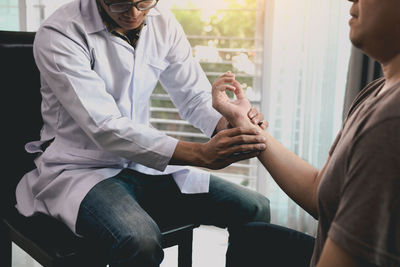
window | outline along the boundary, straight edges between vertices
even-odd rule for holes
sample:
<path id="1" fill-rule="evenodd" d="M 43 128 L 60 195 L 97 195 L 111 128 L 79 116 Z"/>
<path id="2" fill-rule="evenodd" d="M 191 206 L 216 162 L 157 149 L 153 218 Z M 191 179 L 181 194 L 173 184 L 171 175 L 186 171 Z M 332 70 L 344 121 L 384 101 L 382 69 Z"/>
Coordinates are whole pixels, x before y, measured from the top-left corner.
<path id="1" fill-rule="evenodd" d="M 256 74 L 256 70 L 261 63 L 262 55 L 262 33 L 258 30 L 263 26 L 264 1 L 247 0 L 243 1 L 200 1 L 194 0 L 190 1 L 172 0 L 170 4 L 171 9 L 177 19 L 182 25 L 192 47 L 194 56 L 200 63 L 211 83 L 219 76 L 229 70 L 233 71 L 236 75 L 237 80 L 241 83 L 251 100 L 252 104 L 260 109 L 261 94 L 260 81 L 261 76 Z M 151 120 L 153 126 L 176 138 L 187 141 L 206 142 L 208 138 L 198 130 L 179 118 L 178 112 L 174 107 L 168 96 L 159 83 L 152 97 Z M 213 171 L 216 175 L 255 190 L 257 189 L 257 159 L 251 159 L 235 163 L 223 170 Z"/>
<path id="2" fill-rule="evenodd" d="M 1 1 L 0 2 L 0 29 L 13 30 L 19 30 L 19 7 L 18 0 L 3 0 Z"/>
<path id="3" fill-rule="evenodd" d="M 269 21 L 271 23 L 269 33 L 272 37 L 271 43 L 266 42 L 265 59 L 267 66 L 264 71 L 265 85 L 263 89 L 262 108 L 270 123 L 269 131 L 286 147 L 316 167 L 322 168 L 328 157 L 328 151 L 340 127 L 347 72 L 348 62 L 351 48 L 348 36 L 348 22 L 349 3 L 335 0 L 326 1 L 314 0 L 295 1 L 287 0 L 279 0 L 269 5 L 269 12 L 273 13 L 273 19 Z M 260 170 L 261 174 L 258 178 L 268 177 L 267 187 L 264 192 L 271 199 L 272 218 L 273 222 L 312 234 L 316 232 L 316 222 L 297 205 L 288 198 L 265 171 Z"/>

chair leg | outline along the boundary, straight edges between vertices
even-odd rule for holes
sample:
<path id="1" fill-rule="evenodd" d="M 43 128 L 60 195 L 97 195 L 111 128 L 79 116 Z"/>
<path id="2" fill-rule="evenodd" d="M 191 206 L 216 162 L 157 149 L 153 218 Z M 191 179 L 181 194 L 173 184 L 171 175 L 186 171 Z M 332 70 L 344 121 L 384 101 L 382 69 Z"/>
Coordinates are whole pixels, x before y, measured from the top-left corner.
<path id="1" fill-rule="evenodd" d="M 182 239 L 182 241 L 178 246 L 178 267 L 191 267 L 192 265 L 192 254 L 193 234 L 193 230 L 189 231 L 188 231 Z"/>
<path id="2" fill-rule="evenodd" d="M 0 258 L 1 266 L 7 267 L 11 267 L 12 259 L 12 243 L 10 239 L 3 221 L 1 219 L 0 222 L 0 251 Z"/>

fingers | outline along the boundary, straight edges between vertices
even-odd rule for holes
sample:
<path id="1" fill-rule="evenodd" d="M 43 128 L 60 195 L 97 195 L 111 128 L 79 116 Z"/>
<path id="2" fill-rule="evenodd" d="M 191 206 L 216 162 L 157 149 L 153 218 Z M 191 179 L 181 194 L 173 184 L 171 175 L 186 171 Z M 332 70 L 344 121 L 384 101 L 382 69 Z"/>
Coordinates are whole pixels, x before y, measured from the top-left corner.
<path id="1" fill-rule="evenodd" d="M 232 155 L 228 155 L 224 160 L 210 166 L 208 166 L 212 169 L 221 169 L 230 165 L 233 163 L 243 160 L 244 160 L 258 156 L 260 153 L 260 151 L 254 151 L 256 152 L 237 153 L 236 153 Z"/>
<path id="2" fill-rule="evenodd" d="M 233 80 L 232 85 L 235 87 L 235 91 L 234 91 L 237 98 L 237 99 L 241 100 L 239 99 L 245 99 L 246 97 L 246 96 L 243 89 L 241 85 L 237 80 Z"/>
<path id="3" fill-rule="evenodd" d="M 257 155 L 267 148 L 265 143 L 258 143 L 256 144 L 246 144 L 230 146 L 231 147 L 226 148 L 218 153 L 219 157 L 228 160 L 232 158 L 235 158 L 243 154 L 245 154 L 248 156 L 244 156 L 243 159 L 246 158 L 254 157 L 255 156 L 250 156 L 246 154 L 253 154 Z"/>
<path id="4" fill-rule="evenodd" d="M 259 133 L 258 129 L 248 128 L 250 129 L 235 128 L 226 130 L 226 135 L 231 134 L 230 136 L 223 141 L 223 143 L 226 148 L 225 154 L 229 155 L 235 153 L 241 153 L 249 151 L 261 151 L 266 148 L 265 139 L 266 138 L 261 135 L 255 133 Z"/>
<path id="5" fill-rule="evenodd" d="M 259 113 L 257 109 L 258 108 L 252 107 L 251 108 L 248 113 L 249 120 L 250 119 L 252 119 L 256 117 Z"/>
<path id="6" fill-rule="evenodd" d="M 250 128 L 236 128 L 228 129 L 221 131 L 215 136 L 219 149 L 218 154 L 224 158 L 231 157 L 232 154 L 250 152 L 261 151 L 266 149 L 265 138 L 259 134 L 261 131 L 255 127 Z"/>
<path id="7" fill-rule="evenodd" d="M 267 121 L 264 121 L 264 116 L 263 114 L 258 112 L 258 110 L 254 107 L 253 107 L 249 110 L 248 115 L 248 116 L 251 121 L 254 125 L 256 125 L 260 126 L 263 130 L 267 129 L 268 125 L 269 125 Z"/>
<path id="8" fill-rule="evenodd" d="M 239 127 L 230 129 L 226 129 L 219 132 L 204 145 L 206 153 L 205 154 L 208 159 L 206 161 L 205 167 L 213 169 L 217 169 L 228 166 L 230 164 L 237 161 L 246 159 L 257 156 L 262 151 L 266 149 L 266 140 L 264 136 L 260 134 L 262 132 L 260 128 L 249 124 L 250 127 L 242 128 Z"/>
<path id="9" fill-rule="evenodd" d="M 257 124 L 264 130 L 266 130 L 267 129 L 269 125 L 268 121 L 263 121 Z"/>
<path id="10" fill-rule="evenodd" d="M 238 100 L 239 99 L 246 99 L 246 96 L 242 87 L 240 83 L 235 79 L 235 75 L 232 72 L 228 71 L 216 79 L 213 84 L 213 93 L 222 92 L 228 90 L 234 92 Z"/>
<path id="11" fill-rule="evenodd" d="M 235 79 L 235 75 L 228 71 L 220 76 L 214 81 L 213 86 L 216 88 L 220 86 L 220 85 L 227 84 L 232 84 Z"/>
<path id="12" fill-rule="evenodd" d="M 233 146 L 229 148 L 226 152 L 226 155 L 237 156 L 235 155 L 242 154 L 246 154 L 255 152 L 259 153 L 267 148 L 265 143 L 258 143 L 256 144 L 245 144 Z"/>
<path id="13" fill-rule="evenodd" d="M 231 80 L 235 79 L 235 75 L 229 71 L 225 73 L 218 77 L 216 80 L 222 80 L 233 81 Z"/>
<path id="14" fill-rule="evenodd" d="M 229 137 L 233 137 L 243 135 L 256 135 L 260 134 L 260 130 L 259 130 L 255 127 L 249 128 L 237 127 L 235 128 L 227 129 L 219 132 L 218 134 L 223 135 Z"/>
<path id="15" fill-rule="evenodd" d="M 234 79 L 227 78 L 225 79 L 216 80 L 213 85 L 213 90 L 215 90 L 215 88 L 218 92 L 222 91 L 226 91 L 224 90 L 227 89 L 233 92 L 235 92 L 237 89 L 235 85 L 233 85 Z"/>
<path id="16" fill-rule="evenodd" d="M 226 72 L 219 77 L 234 77 L 235 75 L 230 71 L 228 71 Z"/>
<path id="17" fill-rule="evenodd" d="M 259 136 L 248 136 L 242 135 L 244 136 L 239 136 L 231 138 L 229 143 L 228 144 L 229 149 L 227 149 L 227 154 L 240 153 L 246 152 L 249 151 L 262 151 L 266 149 L 265 139 Z"/>
<path id="18" fill-rule="evenodd" d="M 236 91 L 236 88 L 233 86 L 229 84 L 221 84 L 216 86 L 215 85 L 215 89 L 217 89 L 217 91 L 222 92 L 226 91 L 227 90 L 234 92 Z"/>

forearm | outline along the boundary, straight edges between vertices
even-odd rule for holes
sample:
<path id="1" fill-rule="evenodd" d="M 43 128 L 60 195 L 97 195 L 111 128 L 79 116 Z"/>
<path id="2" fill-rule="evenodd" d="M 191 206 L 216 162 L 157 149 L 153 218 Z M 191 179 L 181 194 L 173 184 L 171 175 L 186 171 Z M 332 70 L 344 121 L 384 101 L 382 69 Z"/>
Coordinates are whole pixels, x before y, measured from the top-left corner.
<path id="1" fill-rule="evenodd" d="M 318 170 L 308 163 L 286 148 L 270 135 L 266 130 L 262 134 L 266 141 L 266 149 L 260 153 L 258 157 L 260 161 L 265 167 L 277 183 L 287 195 L 314 217 L 317 217 L 317 212 L 316 193 L 319 181 Z"/>
<path id="2" fill-rule="evenodd" d="M 276 182 L 288 196 L 308 212 L 315 217 L 317 217 L 316 193 L 319 180 L 318 170 L 285 147 L 280 143 L 266 131 L 261 132 L 266 144 L 266 149 L 259 154 L 258 158 L 263 165 L 268 171 L 272 177 Z M 242 117 L 232 122 L 235 126 L 248 127 L 255 126 Z"/>
<path id="3" fill-rule="evenodd" d="M 202 155 L 202 147 L 201 143 L 189 142 L 183 141 L 179 141 L 177 145 L 170 161 L 169 164 L 174 165 L 184 165 L 191 166 L 204 167 L 205 163 L 203 158 Z"/>

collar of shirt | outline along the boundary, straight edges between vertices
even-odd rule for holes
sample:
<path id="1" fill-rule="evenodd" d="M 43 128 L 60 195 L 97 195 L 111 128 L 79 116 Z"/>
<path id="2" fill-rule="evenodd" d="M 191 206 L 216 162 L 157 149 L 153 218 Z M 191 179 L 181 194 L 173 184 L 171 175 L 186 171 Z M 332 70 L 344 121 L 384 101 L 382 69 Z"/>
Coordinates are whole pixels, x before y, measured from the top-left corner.
<path id="1" fill-rule="evenodd" d="M 99 2 L 100 1 L 96 1 L 98 10 L 100 15 L 107 30 L 109 32 L 113 35 L 118 37 L 122 39 L 128 43 L 135 48 L 138 40 L 140 36 L 140 33 L 142 29 L 146 24 L 145 20 L 140 26 L 135 29 L 131 30 L 126 34 L 120 32 L 115 29 L 119 27 L 118 26 L 107 13 Z"/>

